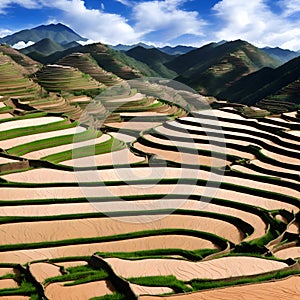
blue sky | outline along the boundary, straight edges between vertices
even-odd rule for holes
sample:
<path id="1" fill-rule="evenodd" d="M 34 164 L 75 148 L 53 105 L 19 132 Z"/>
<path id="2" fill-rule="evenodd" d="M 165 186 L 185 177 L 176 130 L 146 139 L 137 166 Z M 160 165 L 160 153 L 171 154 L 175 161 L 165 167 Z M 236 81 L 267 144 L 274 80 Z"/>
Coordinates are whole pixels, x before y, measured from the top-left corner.
<path id="1" fill-rule="evenodd" d="M 300 0 L 252 0 L 246 1 L 234 0 L 104 0 L 0 0 L 0 37 L 25 28 L 30 28 L 43 24 L 56 23 L 60 22 L 69 26 L 77 32 L 91 41 L 113 44 L 121 43 L 126 44 L 132 44 L 140 41 L 161 46 L 181 44 L 199 46 L 212 41 L 241 39 L 246 40 L 258 46 L 276 46 L 296 50 L 300 50 Z"/>

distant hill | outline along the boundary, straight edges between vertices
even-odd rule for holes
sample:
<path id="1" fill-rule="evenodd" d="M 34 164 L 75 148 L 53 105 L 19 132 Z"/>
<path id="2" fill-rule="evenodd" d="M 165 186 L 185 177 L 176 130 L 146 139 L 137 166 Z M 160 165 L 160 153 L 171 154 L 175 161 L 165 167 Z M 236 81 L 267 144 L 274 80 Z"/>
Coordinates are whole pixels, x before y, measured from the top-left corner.
<path id="1" fill-rule="evenodd" d="M 174 58 L 173 56 L 160 51 L 160 50 L 154 48 L 150 49 L 146 49 L 141 46 L 138 46 L 126 52 L 127 55 L 133 58 L 146 64 L 153 70 L 158 73 L 158 75 L 168 78 L 175 78 L 178 74 L 175 72 L 167 68 L 164 64 L 168 62 Z"/>
<path id="2" fill-rule="evenodd" d="M 182 55 L 187 53 L 193 50 L 197 49 L 197 48 L 190 46 L 185 46 L 180 45 L 173 47 L 167 46 L 159 48 L 157 48 L 161 51 L 170 55 Z"/>
<path id="3" fill-rule="evenodd" d="M 269 47 L 261 48 L 264 52 L 268 54 L 272 57 L 279 60 L 283 63 L 284 63 L 290 60 L 299 56 L 300 56 L 300 52 L 297 52 L 286 49 L 282 49 L 278 47 L 273 48 Z"/>
<path id="4" fill-rule="evenodd" d="M 63 45 L 56 42 L 48 38 L 45 38 L 36 43 L 31 46 L 22 49 L 19 51 L 31 57 L 30 53 L 35 53 L 34 55 L 40 54 L 40 55 L 44 56 L 48 56 L 54 53 L 59 51 L 63 51 L 69 48 L 76 47 L 81 45 L 74 41 Z"/>
<path id="5" fill-rule="evenodd" d="M 268 68 L 264 68 L 256 72 L 244 77 L 218 95 L 218 98 L 226 99 L 235 102 L 242 103 L 248 105 L 256 105 L 256 104 L 273 112 L 278 112 L 278 108 L 281 106 L 294 106 L 300 103 L 300 56 L 275 69 Z"/>
<path id="6" fill-rule="evenodd" d="M 61 59 L 73 53 L 86 53 L 90 54 L 92 58 L 96 61 L 98 65 L 106 71 L 110 72 L 118 76 L 123 79 L 130 79 L 137 78 L 145 76 L 158 76 L 158 74 L 153 70 L 145 64 L 134 59 L 128 56 L 124 53 L 119 51 L 114 50 L 103 44 L 98 43 L 75 47 L 63 51 L 59 51 L 46 57 L 36 57 L 36 59 L 44 64 L 51 64 L 55 63 Z"/>
<path id="7" fill-rule="evenodd" d="M 151 46 L 141 42 L 140 43 L 131 45 L 127 45 L 119 44 L 114 46 L 110 45 L 108 46 L 112 49 L 120 51 L 124 51 L 125 52 L 130 50 L 136 47 L 140 46 L 146 49 L 150 49 L 155 47 L 153 46 Z"/>
<path id="8" fill-rule="evenodd" d="M 0 45 L 0 52 L 1 52 L 6 55 L 11 57 L 16 63 L 20 65 L 30 74 L 32 74 L 36 72 L 41 66 L 41 64 L 25 55 L 21 53 L 17 50 L 7 45 Z"/>
<path id="9" fill-rule="evenodd" d="M 228 42 L 221 44 L 212 43 L 181 56 L 166 64 L 166 66 L 172 69 L 181 75 L 175 79 L 190 86 L 198 91 L 202 94 L 216 96 L 242 77 L 258 70 L 264 67 L 278 67 L 281 63 L 256 47 L 242 40 L 235 40 L 237 41 Z"/>
<path id="10" fill-rule="evenodd" d="M 57 24 L 43 25 L 36 27 L 32 29 L 28 29 L 20 31 L 11 35 L 9 35 L 0 39 L 0 43 L 5 43 L 11 45 L 13 45 L 21 41 L 27 42 L 31 41 L 35 43 L 46 38 L 50 39 L 57 43 L 62 44 L 66 44 L 75 41 L 83 41 L 87 40 L 78 34 L 68 27 L 60 23 Z"/>

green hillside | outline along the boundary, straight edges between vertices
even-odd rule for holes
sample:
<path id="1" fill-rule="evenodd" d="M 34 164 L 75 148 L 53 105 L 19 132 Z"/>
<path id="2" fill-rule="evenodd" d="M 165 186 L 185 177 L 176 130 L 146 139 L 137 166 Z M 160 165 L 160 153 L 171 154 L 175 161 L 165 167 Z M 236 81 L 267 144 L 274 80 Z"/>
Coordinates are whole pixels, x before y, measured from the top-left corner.
<path id="1" fill-rule="evenodd" d="M 171 70 L 167 68 L 164 64 L 172 60 L 173 60 L 174 56 L 164 53 L 163 52 L 159 50 L 154 48 L 150 49 L 146 49 L 140 46 L 138 46 L 126 52 L 127 55 L 136 59 L 137 60 L 142 62 L 146 64 L 153 70 L 159 74 L 160 76 L 168 78 L 175 78 L 178 74 L 174 71 Z"/>
<path id="2" fill-rule="evenodd" d="M 259 101 L 264 100 L 260 105 L 261 107 L 269 109 L 274 112 L 290 109 L 294 108 L 295 105 L 300 104 L 300 92 L 299 88 L 300 68 L 300 58 L 298 57 L 275 69 L 264 68 L 241 79 L 218 95 L 219 98 L 227 99 L 233 102 L 237 102 L 249 105 L 256 105 Z M 278 107 L 276 109 L 276 102 Z"/>
<path id="3" fill-rule="evenodd" d="M 184 65 L 183 72 L 176 79 L 194 88 L 202 94 L 215 96 L 221 92 L 226 88 L 242 77 L 258 70 L 264 67 L 275 67 L 280 65 L 280 63 L 265 53 L 254 46 L 244 41 L 239 40 L 231 42 L 228 42 L 221 45 L 214 44 L 210 44 L 178 58 L 178 63 L 176 63 L 176 59 L 167 66 L 179 69 Z"/>

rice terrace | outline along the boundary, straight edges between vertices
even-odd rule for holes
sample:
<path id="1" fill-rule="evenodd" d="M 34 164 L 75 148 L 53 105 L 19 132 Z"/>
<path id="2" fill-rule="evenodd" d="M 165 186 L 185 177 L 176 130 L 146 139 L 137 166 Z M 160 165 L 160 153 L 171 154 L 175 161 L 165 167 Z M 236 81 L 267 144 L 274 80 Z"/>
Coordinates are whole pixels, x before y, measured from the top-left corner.
<path id="1" fill-rule="evenodd" d="M 63 42 L 48 34 L 32 45 L 19 51 L 10 46 L 9 38 L 0 39 L 0 178 L 0 300 L 43 299 L 114 300 L 257 299 L 300 299 L 300 196 L 299 192 L 300 170 L 300 57 L 283 62 L 247 42 L 239 40 L 206 46 L 175 55 L 156 48 L 148 49 L 138 45 L 130 50 L 118 50 L 101 43 L 78 45 L 79 37 Z M 69 36 L 76 33 L 61 23 L 34 29 L 38 32 L 68 32 Z"/>

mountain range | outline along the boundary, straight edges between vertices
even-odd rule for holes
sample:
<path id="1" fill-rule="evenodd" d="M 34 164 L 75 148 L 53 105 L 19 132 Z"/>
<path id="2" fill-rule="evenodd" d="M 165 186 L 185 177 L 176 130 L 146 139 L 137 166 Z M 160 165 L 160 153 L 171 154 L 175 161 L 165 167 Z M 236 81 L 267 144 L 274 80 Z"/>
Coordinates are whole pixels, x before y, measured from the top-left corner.
<path id="1" fill-rule="evenodd" d="M 299 53 L 278 48 L 266 48 L 260 49 L 249 43 L 241 40 L 231 41 L 222 41 L 218 43 L 210 43 L 199 48 L 184 46 L 158 48 L 141 43 L 132 46 L 124 45 L 110 46 L 98 43 L 81 46 L 78 41 L 87 40 L 63 24 L 50 24 L 19 32 L 0 39 L 0 42 L 9 45 L 2 45 L 0 51 L 12 57 L 17 63 L 29 66 L 33 66 L 29 72 L 33 73 L 43 64 L 58 64 L 69 65 L 83 72 L 88 74 L 101 83 L 110 85 L 119 80 L 145 77 L 160 77 L 174 79 L 193 88 L 201 94 L 249 105 L 257 105 L 275 112 L 292 108 L 300 104 L 299 89 L 300 70 L 299 63 Z M 19 51 L 8 46 L 20 42 L 34 41 L 36 43 Z"/>

